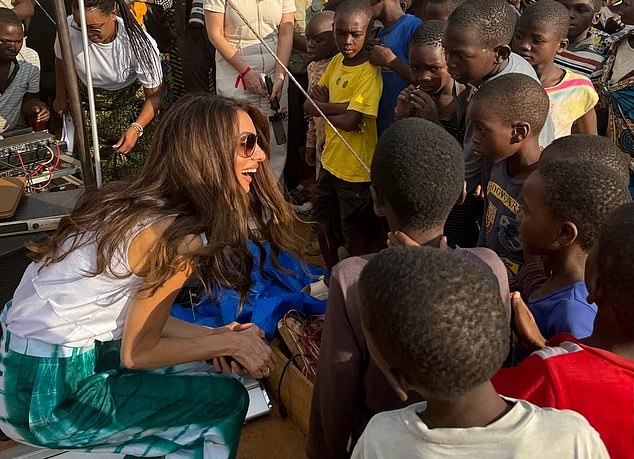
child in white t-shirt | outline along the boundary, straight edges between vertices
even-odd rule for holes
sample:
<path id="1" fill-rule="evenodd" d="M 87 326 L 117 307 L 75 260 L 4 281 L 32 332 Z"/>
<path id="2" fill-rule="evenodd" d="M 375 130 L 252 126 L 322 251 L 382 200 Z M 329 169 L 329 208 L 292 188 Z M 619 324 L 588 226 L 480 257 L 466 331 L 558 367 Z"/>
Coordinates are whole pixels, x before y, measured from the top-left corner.
<path id="1" fill-rule="evenodd" d="M 362 308 L 362 320 L 370 353 L 402 399 L 406 400 L 408 391 L 418 392 L 426 401 L 398 410 L 380 413 L 374 416 L 356 445 L 352 458 L 397 458 L 401 459 L 434 457 L 503 458 L 515 457 L 530 458 L 608 458 L 608 454 L 598 434 L 581 415 L 573 412 L 539 408 L 528 402 L 498 396 L 489 379 L 501 367 L 509 348 L 509 318 L 496 286 L 479 266 L 459 252 L 418 247 L 384 250 L 371 259 L 362 272 L 359 282 Z"/>

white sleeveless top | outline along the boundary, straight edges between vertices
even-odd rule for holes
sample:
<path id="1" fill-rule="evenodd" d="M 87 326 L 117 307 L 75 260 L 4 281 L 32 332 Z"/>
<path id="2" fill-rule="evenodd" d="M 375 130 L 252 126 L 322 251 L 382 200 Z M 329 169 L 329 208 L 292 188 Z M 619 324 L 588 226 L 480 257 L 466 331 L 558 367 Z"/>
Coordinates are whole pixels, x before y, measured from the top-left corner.
<path id="1" fill-rule="evenodd" d="M 108 271 L 95 276 L 85 275 L 96 270 L 96 257 L 97 242 L 93 240 L 84 246 L 75 250 L 63 260 L 40 269 L 42 263 L 32 263 L 28 266 L 14 295 L 11 308 L 7 311 L 6 324 L 11 333 L 25 338 L 34 339 L 48 343 L 76 347 L 90 346 L 95 340 L 108 341 L 121 339 L 128 306 L 142 282 L 141 278 L 133 274 L 119 279 Z M 159 219 L 154 219 L 136 225 L 130 233 L 126 246 L 117 251 L 117 257 L 112 264 L 112 272 L 119 274 L 127 274 L 131 272 L 127 257 L 129 244 L 138 233 Z M 70 247 L 71 239 L 62 243 L 62 251 Z M 83 238 L 90 238 L 95 236 L 89 233 Z"/>

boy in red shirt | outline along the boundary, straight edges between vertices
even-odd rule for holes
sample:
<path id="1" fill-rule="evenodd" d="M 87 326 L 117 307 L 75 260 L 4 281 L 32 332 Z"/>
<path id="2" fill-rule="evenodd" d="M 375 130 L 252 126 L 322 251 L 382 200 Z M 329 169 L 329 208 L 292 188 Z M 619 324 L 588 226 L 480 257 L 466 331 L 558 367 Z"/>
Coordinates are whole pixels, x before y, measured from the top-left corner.
<path id="1" fill-rule="evenodd" d="M 588 301 L 596 303 L 598 307 L 593 334 L 582 342 L 567 334 L 558 335 L 548 342 L 548 346 L 535 352 L 516 367 L 500 370 L 492 381 L 498 393 L 527 400 L 540 406 L 574 410 L 583 415 L 599 433 L 612 458 L 633 458 L 634 454 L 634 304 L 632 297 L 634 282 L 634 203 L 629 203 L 614 210 L 605 220 L 600 233 L 587 259 L 585 273 L 585 281 L 589 292 Z"/>

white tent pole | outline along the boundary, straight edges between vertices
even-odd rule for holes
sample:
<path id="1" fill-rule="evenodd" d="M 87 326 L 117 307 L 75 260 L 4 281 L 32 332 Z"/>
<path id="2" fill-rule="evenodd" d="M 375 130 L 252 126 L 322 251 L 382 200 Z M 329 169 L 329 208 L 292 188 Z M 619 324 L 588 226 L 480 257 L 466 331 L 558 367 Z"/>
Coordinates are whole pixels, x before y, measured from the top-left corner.
<path id="1" fill-rule="evenodd" d="M 98 132 L 97 127 L 94 94 L 92 82 L 91 68 L 87 30 L 84 0 L 78 0 L 78 7 L 80 18 L 80 24 L 84 55 L 84 60 L 86 72 L 86 83 L 88 94 L 89 112 L 91 124 L 92 141 L 95 167 L 96 188 L 101 188 L 102 184 L 102 180 Z"/>

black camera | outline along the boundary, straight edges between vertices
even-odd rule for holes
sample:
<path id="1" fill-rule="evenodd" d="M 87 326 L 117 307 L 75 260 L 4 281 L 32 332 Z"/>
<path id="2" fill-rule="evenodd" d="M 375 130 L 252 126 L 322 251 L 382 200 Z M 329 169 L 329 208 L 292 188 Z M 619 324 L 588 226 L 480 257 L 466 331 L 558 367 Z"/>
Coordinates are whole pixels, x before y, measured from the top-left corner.
<path id="1" fill-rule="evenodd" d="M 284 144 L 287 142 L 286 135 L 284 130 L 283 121 L 286 117 L 286 113 L 279 111 L 280 107 L 279 100 L 277 97 L 271 100 L 270 105 L 271 108 L 275 113 L 268 118 L 272 125 L 275 138 L 278 145 Z M 268 94 L 271 94 L 273 85 L 271 77 L 269 75 L 265 75 L 265 83 L 267 88 Z"/>

